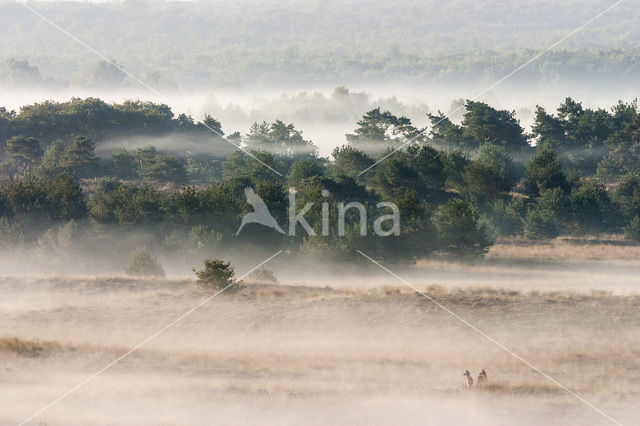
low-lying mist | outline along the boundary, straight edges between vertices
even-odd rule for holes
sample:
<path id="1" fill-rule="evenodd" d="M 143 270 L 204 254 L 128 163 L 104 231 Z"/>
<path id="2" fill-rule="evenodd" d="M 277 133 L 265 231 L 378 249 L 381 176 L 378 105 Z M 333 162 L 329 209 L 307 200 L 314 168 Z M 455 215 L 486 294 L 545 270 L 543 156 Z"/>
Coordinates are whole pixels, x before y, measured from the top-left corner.
<path id="1" fill-rule="evenodd" d="M 605 418 L 420 295 L 388 276 L 368 272 L 377 281 L 356 289 L 350 277 L 327 279 L 324 287 L 299 286 L 305 280 L 280 277 L 279 286 L 247 280 L 243 289 L 219 296 L 34 419 L 45 424 L 191 424 L 195 423 L 268 424 L 494 424 L 605 424 Z M 0 278 L 2 292 L 0 346 L 3 409 L 0 414 L 2 424 L 21 421 L 211 295 L 189 280 L 93 277 L 77 278 Z M 639 377 L 637 342 L 639 295 L 614 295 L 608 292 L 534 291 L 482 287 L 454 288 L 438 278 L 430 277 L 417 287 L 625 425 L 638 419 L 632 407 L 640 401 L 635 384 Z M 474 375 L 486 368 L 489 380 L 485 387 L 465 389 L 463 373 L 468 368 Z M 278 275 L 284 263 L 271 265 Z"/>
<path id="2" fill-rule="evenodd" d="M 281 120 L 287 123 L 294 123 L 297 129 L 302 130 L 305 138 L 311 140 L 319 149 L 320 156 L 328 156 L 333 148 L 345 144 L 345 134 L 353 131 L 357 122 L 365 112 L 377 107 L 410 118 L 416 127 L 421 128 L 429 124 L 426 113 L 452 112 L 451 119 L 455 122 L 461 121 L 464 110 L 456 111 L 462 104 L 461 100 L 474 98 L 487 87 L 471 83 L 465 86 L 444 84 L 416 87 L 397 85 L 320 87 L 316 86 L 284 89 L 273 88 L 260 90 L 238 89 L 215 89 L 199 91 L 168 91 L 161 96 L 145 88 L 123 90 L 91 89 L 43 89 L 37 90 L 3 89 L 1 105 L 9 110 L 18 110 L 21 106 L 47 100 L 66 101 L 73 97 L 96 97 L 108 102 L 121 102 L 127 99 L 136 99 L 168 104 L 176 114 L 185 113 L 200 121 L 207 113 L 221 122 L 226 135 L 236 131 L 245 134 L 253 122 Z M 486 102 L 498 109 L 514 110 L 524 129 L 529 132 L 537 104 L 552 111 L 568 96 L 579 99 L 585 107 L 597 107 L 614 105 L 620 100 L 631 101 L 640 95 L 636 88 L 624 87 L 617 91 L 603 87 L 599 89 L 592 85 L 569 84 L 551 85 L 539 87 L 498 87 L 480 96 L 477 100 Z M 129 147 L 126 140 L 112 141 L 113 146 Z M 130 147 L 138 147 L 140 143 L 132 143 Z M 176 148 L 182 149 L 179 143 L 174 143 Z"/>

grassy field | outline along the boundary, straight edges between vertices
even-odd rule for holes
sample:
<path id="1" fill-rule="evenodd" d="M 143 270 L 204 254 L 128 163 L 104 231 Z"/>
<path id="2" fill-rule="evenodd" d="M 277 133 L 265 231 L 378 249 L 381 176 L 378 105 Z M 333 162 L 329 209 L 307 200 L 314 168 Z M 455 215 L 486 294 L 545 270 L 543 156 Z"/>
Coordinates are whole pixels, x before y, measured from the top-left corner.
<path id="1" fill-rule="evenodd" d="M 289 270 L 282 264 L 273 264 L 281 284 L 246 282 L 242 291 L 218 296 L 31 421 L 48 425 L 89 424 L 470 424 L 479 425 L 608 424 L 605 417 L 431 301 L 380 270 L 322 275 Z M 594 261 L 583 255 L 586 244 L 569 250 L 564 240 L 525 248 L 514 243 L 496 246 L 485 261 L 470 265 L 431 261 L 405 268 L 400 273 L 429 296 L 622 424 L 636 424 L 640 419 L 637 407 L 640 402 L 640 300 L 637 257 L 633 254 Z M 19 423 L 211 295 L 189 279 L 148 280 L 109 276 L 83 277 L 39 277 L 1 277 L 0 370 L 0 424 Z M 468 368 L 474 376 L 485 367 L 490 381 L 484 388 L 466 389 L 462 373 Z M 557 252 L 581 253 L 579 259 L 561 259 Z M 619 246 L 632 253 L 638 248 Z"/>

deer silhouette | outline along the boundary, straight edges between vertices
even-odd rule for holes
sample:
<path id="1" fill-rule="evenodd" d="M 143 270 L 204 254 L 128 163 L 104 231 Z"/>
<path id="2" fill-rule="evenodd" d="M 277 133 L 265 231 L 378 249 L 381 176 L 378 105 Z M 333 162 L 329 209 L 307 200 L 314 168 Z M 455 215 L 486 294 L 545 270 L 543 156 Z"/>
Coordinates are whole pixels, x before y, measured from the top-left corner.
<path id="1" fill-rule="evenodd" d="M 466 381 L 468 389 L 469 388 L 471 388 L 474 382 L 472 377 L 468 370 L 466 370 L 464 374 L 463 372 L 463 376 L 466 376 Z"/>
<path id="2" fill-rule="evenodd" d="M 484 368 L 479 374 L 477 380 L 478 381 L 477 385 L 480 386 L 484 385 L 488 382 L 486 370 Z"/>
<path id="3" fill-rule="evenodd" d="M 275 230 L 280 233 L 284 234 L 285 233 L 273 217 L 264 201 L 256 194 L 252 188 L 248 187 L 244 190 L 247 202 L 253 207 L 254 211 L 244 215 L 240 226 L 236 233 L 237 236 L 245 225 L 251 223 L 257 223 Z"/>

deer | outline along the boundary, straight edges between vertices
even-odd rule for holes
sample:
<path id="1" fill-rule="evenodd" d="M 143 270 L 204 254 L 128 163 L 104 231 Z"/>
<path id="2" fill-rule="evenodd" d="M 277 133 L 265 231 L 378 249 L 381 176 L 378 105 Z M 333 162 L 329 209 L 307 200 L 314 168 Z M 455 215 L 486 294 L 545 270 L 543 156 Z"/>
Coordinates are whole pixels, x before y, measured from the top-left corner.
<path id="1" fill-rule="evenodd" d="M 466 377 L 467 388 L 471 388 L 474 382 L 472 377 L 468 370 L 466 370 L 464 374 L 463 372 L 463 376 L 467 376 Z"/>
<path id="2" fill-rule="evenodd" d="M 487 374 L 484 368 L 479 374 L 477 380 L 477 386 L 481 386 L 486 384 L 488 380 L 487 378 Z"/>

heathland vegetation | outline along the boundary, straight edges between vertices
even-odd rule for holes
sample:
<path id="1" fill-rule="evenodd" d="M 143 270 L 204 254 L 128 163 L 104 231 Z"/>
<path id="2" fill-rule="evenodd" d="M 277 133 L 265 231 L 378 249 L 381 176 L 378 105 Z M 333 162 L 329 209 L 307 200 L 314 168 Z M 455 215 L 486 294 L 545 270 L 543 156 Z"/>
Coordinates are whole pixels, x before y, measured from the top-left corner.
<path id="1" fill-rule="evenodd" d="M 278 247 L 343 257 L 359 249 L 369 253 L 405 259 L 420 258 L 436 252 L 467 256 L 482 255 L 497 237 L 521 236 L 531 239 L 623 232 L 629 240 L 640 242 L 640 115 L 637 103 L 619 103 L 608 109 L 589 109 L 569 97 L 554 112 L 538 107 L 530 133 L 523 129 L 512 111 L 499 110 L 481 102 L 466 101 L 462 122 L 453 122 L 440 113 L 429 115 L 431 125 L 424 129 L 415 128 L 410 119 L 376 108 L 364 114 L 330 158 L 323 158 L 295 125 L 281 121 L 254 123 L 246 134 L 236 132 L 223 136 L 222 124 L 208 114 L 201 123 L 184 114 L 176 116 L 167 105 L 136 101 L 112 104 L 93 98 L 28 105 L 17 112 L 0 109 L 0 243 L 5 247 L 54 244 L 72 246 L 79 234 L 96 238 L 113 230 L 138 231 L 151 237 L 150 246 L 205 254 L 240 244 L 266 248 Z M 328 203 L 330 219 L 335 219 L 339 202 L 362 202 L 370 218 L 379 213 L 375 205 L 383 201 L 394 202 L 400 210 L 401 234 L 381 237 L 372 232 L 361 236 L 359 211 L 353 208 L 347 211 L 344 238 L 334 229 L 322 236 L 322 203 Z M 250 186 L 265 202 L 278 223 L 287 228 L 289 187 L 295 187 L 298 210 L 307 203 L 315 203 L 305 216 L 316 236 L 302 230 L 291 236 L 252 224 L 236 237 L 241 217 L 251 210 L 243 193 Z M 126 150 L 126 140 L 138 137 L 172 139 L 171 149 L 149 146 Z M 118 149 L 109 148 L 114 140 L 124 141 Z M 255 158 L 233 147 L 241 146 Z"/>

